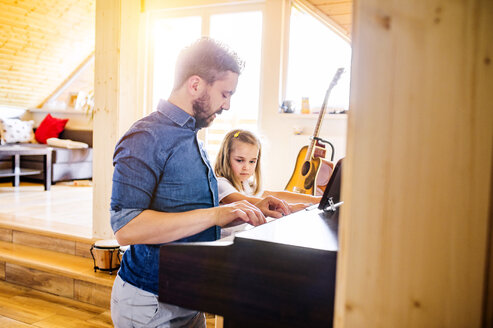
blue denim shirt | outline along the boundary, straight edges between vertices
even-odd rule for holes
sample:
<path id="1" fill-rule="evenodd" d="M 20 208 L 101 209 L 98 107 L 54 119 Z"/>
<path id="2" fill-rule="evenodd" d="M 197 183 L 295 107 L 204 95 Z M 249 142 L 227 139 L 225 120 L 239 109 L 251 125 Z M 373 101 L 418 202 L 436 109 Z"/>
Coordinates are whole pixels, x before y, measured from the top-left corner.
<path id="1" fill-rule="evenodd" d="M 136 122 L 119 141 L 116 146 L 113 160 L 114 168 L 111 203 L 111 224 L 113 231 L 117 231 L 146 209 L 167 212 L 181 212 L 218 206 L 217 182 L 206 153 L 198 139 L 194 118 L 176 106 L 166 101 L 161 100 L 156 111 Z M 137 287 L 152 293 L 158 294 L 159 245 L 132 245 L 124 254 L 119 272 L 120 277 L 125 281 Z M 179 240 L 180 242 L 197 241 L 210 241 L 218 239 L 220 235 L 220 227 L 214 226 L 195 235 Z"/>

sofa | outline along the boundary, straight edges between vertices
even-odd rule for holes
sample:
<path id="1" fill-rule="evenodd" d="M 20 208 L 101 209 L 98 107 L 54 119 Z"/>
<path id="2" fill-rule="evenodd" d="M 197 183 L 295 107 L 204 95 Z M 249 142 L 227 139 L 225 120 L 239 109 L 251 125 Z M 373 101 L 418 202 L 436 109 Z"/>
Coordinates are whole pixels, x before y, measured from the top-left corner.
<path id="1" fill-rule="evenodd" d="M 93 144 L 92 131 L 82 130 L 75 130 L 65 129 L 59 135 L 58 139 L 68 139 L 81 142 L 88 144 L 89 148 L 81 148 L 73 149 L 53 147 L 52 158 L 52 183 L 62 181 L 82 179 L 92 179 L 92 163 L 93 151 L 92 146 Z M 28 168 L 42 170 L 43 166 L 43 156 L 21 156 L 21 168 Z M 11 157 L 0 157 L 0 169 L 12 167 Z M 30 181 L 34 180 L 39 181 L 43 181 L 43 174 L 24 176 L 20 180 Z M 25 144 L 31 147 L 51 147 L 45 144 Z"/>

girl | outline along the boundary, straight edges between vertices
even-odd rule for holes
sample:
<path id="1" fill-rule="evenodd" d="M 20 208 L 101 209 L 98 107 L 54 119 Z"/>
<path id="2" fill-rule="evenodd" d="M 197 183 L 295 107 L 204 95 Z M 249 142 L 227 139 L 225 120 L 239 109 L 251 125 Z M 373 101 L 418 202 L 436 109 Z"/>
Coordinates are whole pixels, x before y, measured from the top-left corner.
<path id="1" fill-rule="evenodd" d="M 261 145 L 259 139 L 252 133 L 246 130 L 236 129 L 228 133 L 225 137 L 223 141 L 215 163 L 215 171 L 218 181 L 219 201 L 224 204 L 230 203 L 241 200 L 246 200 L 254 204 L 264 197 L 271 196 L 278 198 L 287 202 L 290 210 L 294 212 L 315 203 L 320 203 L 321 196 L 314 196 L 301 194 L 285 191 L 262 191 L 261 186 L 261 169 L 259 164 L 261 157 Z"/>

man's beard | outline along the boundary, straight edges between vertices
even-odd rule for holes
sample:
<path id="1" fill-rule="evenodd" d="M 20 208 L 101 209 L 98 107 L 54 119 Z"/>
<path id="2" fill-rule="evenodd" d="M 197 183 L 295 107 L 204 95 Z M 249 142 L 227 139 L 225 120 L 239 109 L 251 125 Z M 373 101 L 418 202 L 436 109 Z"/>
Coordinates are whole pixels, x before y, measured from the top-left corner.
<path id="1" fill-rule="evenodd" d="M 216 113 L 208 114 L 211 112 L 210 103 L 210 96 L 206 91 L 204 94 L 193 102 L 193 109 L 194 115 L 196 122 L 196 128 L 199 129 L 204 127 L 208 127 L 213 121 L 213 117 L 212 116 Z"/>

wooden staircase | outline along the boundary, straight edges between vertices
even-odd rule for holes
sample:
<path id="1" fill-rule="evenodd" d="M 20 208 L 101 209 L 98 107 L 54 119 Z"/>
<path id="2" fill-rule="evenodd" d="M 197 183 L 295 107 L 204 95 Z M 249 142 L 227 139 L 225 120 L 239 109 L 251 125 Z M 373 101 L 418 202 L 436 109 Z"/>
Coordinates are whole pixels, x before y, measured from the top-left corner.
<path id="1" fill-rule="evenodd" d="M 111 291 L 116 272 L 111 275 L 105 272 L 94 272 L 94 266 L 90 251 L 90 247 L 95 241 L 89 238 L 80 237 L 47 231 L 21 225 L 10 224 L 0 220 L 0 280 L 32 288 L 36 290 L 42 291 L 102 307 L 109 308 Z"/>
<path id="2" fill-rule="evenodd" d="M 96 308 L 109 309 L 111 289 L 117 273 L 94 272 L 94 265 L 90 252 L 90 247 L 96 240 L 92 239 L 92 192 L 90 188 L 67 186 L 60 183 L 54 184 L 49 192 L 45 192 L 42 185 L 22 182 L 19 188 L 12 187 L 10 183 L 0 183 L 0 301 L 7 302 L 23 293 L 22 303 L 33 294 L 45 300 L 56 300 L 50 309 L 50 315 L 58 309 L 76 308 L 81 304 L 86 305 L 91 311 L 99 313 Z M 0 327 L 12 327 L 10 319 L 42 326 L 47 314 L 26 318 L 26 309 L 17 306 L 18 301 L 12 301 L 16 311 L 7 308 L 0 312 Z M 69 326 L 65 321 L 56 327 L 87 327 L 89 320 L 85 323 L 80 320 L 68 319 L 64 316 L 65 320 L 72 320 Z M 222 318 L 207 314 L 207 328 L 222 327 L 214 321 Z M 108 309 L 96 320 L 105 321 L 106 325 L 112 327 Z M 35 296 L 29 304 L 40 302 Z M 91 320 L 89 326 L 100 327 Z M 68 305 L 60 305 L 66 300 Z M 19 286 L 17 291 L 13 286 Z M 24 292 L 30 289 L 35 291 Z"/>

